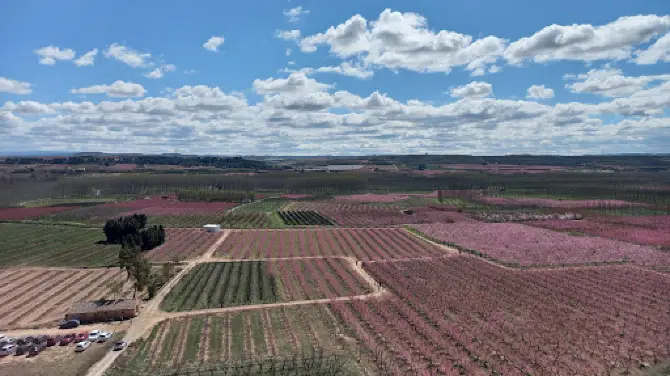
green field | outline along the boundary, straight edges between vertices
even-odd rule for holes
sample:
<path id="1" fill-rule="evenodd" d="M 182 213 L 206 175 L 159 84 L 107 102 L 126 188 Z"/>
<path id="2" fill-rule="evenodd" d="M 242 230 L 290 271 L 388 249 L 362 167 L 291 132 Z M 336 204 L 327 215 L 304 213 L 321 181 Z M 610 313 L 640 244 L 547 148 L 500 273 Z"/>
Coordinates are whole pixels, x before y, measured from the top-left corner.
<path id="1" fill-rule="evenodd" d="M 47 199 L 43 199 L 28 201 L 23 203 L 23 207 L 38 207 L 61 206 L 88 206 L 112 202 L 118 201 L 114 198 L 49 198 Z"/>
<path id="2" fill-rule="evenodd" d="M 234 213 L 259 212 L 266 212 L 266 213 L 278 211 L 282 209 L 290 201 L 279 199 L 273 198 L 265 199 L 256 201 L 248 204 L 242 205 L 234 209 Z"/>
<path id="3" fill-rule="evenodd" d="M 161 305 L 162 309 L 168 311 L 179 311 L 230 306 L 277 302 L 281 298 L 277 293 L 277 284 L 275 278 L 269 273 L 265 262 L 261 261 L 251 262 L 209 263 L 198 265 L 171 290 Z"/>
<path id="4" fill-rule="evenodd" d="M 101 229 L 84 228 L 71 226 L 20 224 L 0 223 L 0 266 L 106 266 L 115 264 L 118 257 L 118 245 L 111 245 L 95 244 L 99 241 L 104 241 L 105 237 Z"/>
<path id="5" fill-rule="evenodd" d="M 280 301 L 310 300 L 362 294 L 369 292 L 367 284 L 356 274 L 351 271 L 346 261 L 338 258 L 316 259 L 273 261 L 214 262 L 200 264 L 193 268 L 168 294 L 160 307 L 166 311 L 184 311 L 245 305 L 272 303 Z"/>
<path id="6" fill-rule="evenodd" d="M 334 334 L 344 330 L 325 305 L 290 308 L 278 308 L 171 319 L 156 325 L 147 339 L 132 345 L 124 352 L 107 374 L 113 376 L 129 375 L 124 371 L 131 370 L 133 375 L 148 375 L 177 368 L 186 375 L 191 367 L 194 372 L 198 368 L 205 372 L 191 374 L 214 375 L 284 374 L 299 375 L 356 375 L 363 374 L 352 346 L 342 344 Z M 299 368 L 288 372 L 267 373 L 270 364 L 283 365 L 282 358 L 294 362 Z M 263 363 L 265 373 L 260 373 L 259 363 Z M 212 373 L 204 370 L 217 369 Z"/>

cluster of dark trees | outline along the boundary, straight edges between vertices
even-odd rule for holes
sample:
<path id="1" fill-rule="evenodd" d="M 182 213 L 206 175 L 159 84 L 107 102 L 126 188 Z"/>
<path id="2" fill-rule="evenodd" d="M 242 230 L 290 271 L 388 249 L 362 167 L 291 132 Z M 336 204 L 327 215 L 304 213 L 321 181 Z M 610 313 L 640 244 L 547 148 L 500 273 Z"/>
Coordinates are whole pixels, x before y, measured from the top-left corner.
<path id="1" fill-rule="evenodd" d="M 124 247 L 130 248 L 132 247 L 144 251 L 150 250 L 164 243 L 165 239 L 165 231 L 162 225 L 147 227 L 147 217 L 143 214 L 133 214 L 132 216 L 122 217 L 115 219 L 108 220 L 103 229 L 108 244 L 120 244 Z"/>
<path id="2" fill-rule="evenodd" d="M 186 167 L 197 166 L 214 166 L 219 168 L 234 169 L 266 169 L 271 167 L 268 164 L 262 161 L 246 159 L 241 157 L 189 156 L 191 155 L 120 155 L 116 156 L 94 153 L 89 155 L 79 155 L 64 157 L 49 158 L 33 157 L 9 157 L 4 160 L 4 164 L 67 164 L 71 165 L 92 164 L 108 165 L 117 163 L 126 164 L 132 164 L 177 165 Z"/>

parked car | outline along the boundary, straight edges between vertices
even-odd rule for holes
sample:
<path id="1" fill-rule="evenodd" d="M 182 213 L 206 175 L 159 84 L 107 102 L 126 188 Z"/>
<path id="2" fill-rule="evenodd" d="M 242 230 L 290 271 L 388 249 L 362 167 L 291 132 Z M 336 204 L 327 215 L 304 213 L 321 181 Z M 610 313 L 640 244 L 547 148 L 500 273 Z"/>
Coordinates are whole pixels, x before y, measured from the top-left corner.
<path id="1" fill-rule="evenodd" d="M 7 344 L 1 347 L 0 348 L 0 356 L 6 356 L 11 354 L 15 352 L 17 345 L 13 344 Z"/>
<path id="2" fill-rule="evenodd" d="M 31 356 L 36 356 L 38 355 L 45 349 L 44 345 L 40 344 L 41 345 L 34 345 L 30 346 L 28 355 Z"/>
<path id="3" fill-rule="evenodd" d="M 0 346 L 8 345 L 10 344 L 14 344 L 16 343 L 16 339 L 11 337 L 6 337 L 1 340 L 0 341 Z"/>
<path id="4" fill-rule="evenodd" d="M 74 340 L 76 342 L 81 342 L 87 340 L 89 335 L 88 332 L 82 332 L 78 334 L 77 334 Z"/>
<path id="5" fill-rule="evenodd" d="M 87 340 L 77 343 L 76 346 L 75 351 L 77 352 L 81 352 L 86 350 L 86 349 L 90 347 L 91 342 Z"/>
<path id="6" fill-rule="evenodd" d="M 80 325 L 80 321 L 78 320 L 68 320 L 66 321 L 62 321 L 59 327 L 61 329 L 72 329 L 77 327 Z"/>
<path id="7" fill-rule="evenodd" d="M 38 335 L 33 342 L 35 344 L 43 344 L 46 346 L 47 341 L 51 338 L 49 335 Z"/>
<path id="8" fill-rule="evenodd" d="M 18 345 L 15 351 L 15 356 L 19 356 L 27 354 L 29 351 L 31 346 L 34 346 L 31 344 L 28 344 L 24 345 Z"/>
<path id="9" fill-rule="evenodd" d="M 76 336 L 76 334 L 71 333 L 63 336 L 60 340 L 59 345 L 62 346 L 66 346 L 73 342 L 75 340 Z"/>
<path id="10" fill-rule="evenodd" d="M 127 347 L 127 342 L 121 341 L 114 343 L 113 351 L 120 351 Z"/>
<path id="11" fill-rule="evenodd" d="M 96 330 L 91 331 L 88 336 L 88 340 L 91 341 L 96 341 L 98 338 L 101 332 L 101 331 L 96 329 Z"/>
<path id="12" fill-rule="evenodd" d="M 34 338 L 30 336 L 25 336 L 27 337 L 22 337 L 16 340 L 16 344 L 19 345 L 19 346 L 32 344 Z"/>
<path id="13" fill-rule="evenodd" d="M 58 342 L 59 343 L 62 337 L 61 336 L 58 336 L 54 337 L 49 337 L 46 342 L 46 346 L 49 347 L 55 346 Z"/>
<path id="14" fill-rule="evenodd" d="M 102 332 L 98 335 L 97 343 L 98 342 L 106 342 L 107 340 L 112 338 L 112 333 Z"/>
<path id="15" fill-rule="evenodd" d="M 0 333 L 0 340 L 4 339 L 6 336 L 5 334 Z"/>

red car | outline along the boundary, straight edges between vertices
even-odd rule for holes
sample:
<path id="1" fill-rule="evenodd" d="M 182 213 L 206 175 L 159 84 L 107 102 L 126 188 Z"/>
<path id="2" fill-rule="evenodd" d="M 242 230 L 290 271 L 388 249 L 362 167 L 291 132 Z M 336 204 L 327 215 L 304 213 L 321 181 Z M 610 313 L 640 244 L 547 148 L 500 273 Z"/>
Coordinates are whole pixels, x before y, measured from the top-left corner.
<path id="1" fill-rule="evenodd" d="M 60 346 L 66 346 L 73 342 L 76 337 L 76 335 L 72 333 L 68 334 L 66 334 L 66 335 L 62 337 L 59 343 Z"/>
<path id="2" fill-rule="evenodd" d="M 74 342 L 80 342 L 88 339 L 88 332 L 82 332 L 78 334 L 77 334 L 74 340 Z"/>

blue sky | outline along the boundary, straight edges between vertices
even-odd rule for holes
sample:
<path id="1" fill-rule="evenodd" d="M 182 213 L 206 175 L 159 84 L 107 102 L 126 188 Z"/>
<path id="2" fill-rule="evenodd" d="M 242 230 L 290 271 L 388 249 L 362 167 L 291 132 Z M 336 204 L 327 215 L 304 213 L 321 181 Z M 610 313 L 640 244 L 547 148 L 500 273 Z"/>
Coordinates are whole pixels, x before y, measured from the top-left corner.
<path id="1" fill-rule="evenodd" d="M 4 58 L 0 60 L 0 151 L 40 150 L 170 152 L 210 154 L 309 154 L 465 153 L 478 154 L 534 153 L 569 154 L 667 151 L 670 139 L 670 11 L 666 1 L 412 1 L 247 1 L 241 2 L 121 1 L 109 2 L 65 1 L 55 2 L 24 0 L 0 4 L 4 22 L 0 25 L 0 44 Z"/>

